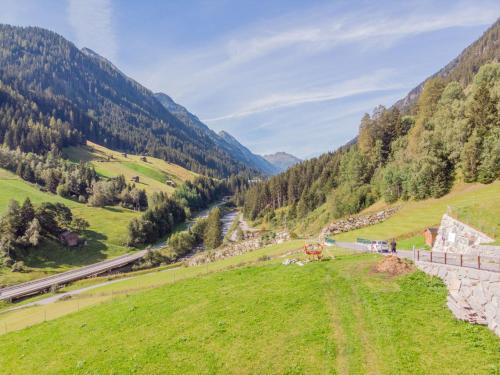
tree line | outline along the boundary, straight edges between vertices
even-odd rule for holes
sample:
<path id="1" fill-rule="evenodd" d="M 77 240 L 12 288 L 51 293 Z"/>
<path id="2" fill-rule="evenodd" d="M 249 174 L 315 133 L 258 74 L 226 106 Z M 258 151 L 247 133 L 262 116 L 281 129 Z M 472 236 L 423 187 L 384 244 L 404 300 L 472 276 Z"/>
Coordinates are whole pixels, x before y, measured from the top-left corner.
<path id="1" fill-rule="evenodd" d="M 244 207 L 245 214 L 251 219 L 272 217 L 277 208 L 287 207 L 286 215 L 290 221 L 303 218 L 328 200 L 334 217 L 339 217 L 358 212 L 380 198 L 392 203 L 399 199 L 424 199 L 430 197 L 439 197 L 449 192 L 455 181 L 490 183 L 500 177 L 500 117 L 499 113 L 500 83 L 500 63 L 482 65 L 471 84 L 464 88 L 457 82 L 437 78 L 427 81 L 412 114 L 403 114 L 395 107 L 387 109 L 382 106 L 377 107 L 371 116 L 367 114 L 362 118 L 357 140 L 335 151 L 298 164 L 284 173 L 252 186 L 246 192 L 239 195 L 239 201 Z"/>
<path id="2" fill-rule="evenodd" d="M 57 150 L 52 150 L 44 155 L 32 153 L 25 153 L 17 149 L 13 151 L 0 146 L 0 167 L 16 174 L 24 180 L 38 185 L 44 189 L 60 196 L 98 207 L 120 204 L 124 207 L 136 210 L 144 210 L 149 206 L 145 190 L 136 188 L 134 184 L 126 182 L 123 175 L 107 179 L 101 179 L 97 174 L 91 164 L 82 162 L 76 163 L 63 159 Z"/>
<path id="3" fill-rule="evenodd" d="M 190 252 L 197 246 L 203 244 L 204 248 L 208 250 L 218 248 L 222 243 L 222 213 L 220 208 L 216 207 L 210 211 L 208 217 L 198 219 L 188 230 L 175 233 L 168 239 L 168 246 L 176 258 L 182 257 Z"/>
<path id="4" fill-rule="evenodd" d="M 187 181 L 176 189 L 172 197 L 168 197 L 164 192 L 152 194 L 150 208 L 139 218 L 133 219 L 129 225 L 129 245 L 134 246 L 145 244 L 151 244 L 166 236 L 172 232 L 175 226 L 183 222 L 195 212 L 206 208 L 212 203 L 223 198 L 223 197 L 234 193 L 234 189 L 238 190 L 246 184 L 246 179 L 238 175 L 226 180 L 218 180 L 207 177 L 200 176 L 191 181 Z M 218 242 L 214 229 L 214 234 L 209 235 L 207 239 L 208 246 L 216 246 Z M 210 215 L 216 215 L 212 211 Z M 217 221 L 213 219 L 209 221 Z"/>

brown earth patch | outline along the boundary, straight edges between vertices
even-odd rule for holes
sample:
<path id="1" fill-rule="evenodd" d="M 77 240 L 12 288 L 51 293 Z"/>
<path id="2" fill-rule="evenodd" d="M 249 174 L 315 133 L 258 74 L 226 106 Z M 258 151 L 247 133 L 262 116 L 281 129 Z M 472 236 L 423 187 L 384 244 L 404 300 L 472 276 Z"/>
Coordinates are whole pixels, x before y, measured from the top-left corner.
<path id="1" fill-rule="evenodd" d="M 386 256 L 383 260 L 379 261 L 375 266 L 374 271 L 380 273 L 387 273 L 394 276 L 408 273 L 414 270 L 414 266 L 409 262 L 401 259 L 395 256 Z"/>

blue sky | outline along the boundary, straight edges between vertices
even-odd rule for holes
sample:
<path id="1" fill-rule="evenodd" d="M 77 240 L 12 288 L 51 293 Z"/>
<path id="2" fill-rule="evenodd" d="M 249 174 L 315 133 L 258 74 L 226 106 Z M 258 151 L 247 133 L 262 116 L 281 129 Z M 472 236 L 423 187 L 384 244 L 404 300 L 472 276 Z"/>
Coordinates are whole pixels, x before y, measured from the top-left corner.
<path id="1" fill-rule="evenodd" d="M 125 73 L 152 90 L 165 92 L 198 116 L 216 131 L 227 130 L 256 153 L 286 151 L 304 158 L 334 149 L 355 137 L 362 114 L 370 111 L 378 104 L 389 106 L 424 79 L 442 67 L 482 34 L 500 15 L 500 2 L 487 0 L 467 1 L 352 1 L 241 0 L 198 1 L 112 0 L 2 0 L 0 22 L 21 25 L 36 25 L 54 30 L 72 41 L 79 47 L 88 47 L 108 58 Z"/>

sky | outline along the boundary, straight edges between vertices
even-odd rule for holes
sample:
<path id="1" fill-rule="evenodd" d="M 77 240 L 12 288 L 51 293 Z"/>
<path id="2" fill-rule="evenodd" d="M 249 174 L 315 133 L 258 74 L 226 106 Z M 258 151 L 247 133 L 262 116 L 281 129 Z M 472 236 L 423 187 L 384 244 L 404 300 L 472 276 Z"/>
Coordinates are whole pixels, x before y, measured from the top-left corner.
<path id="1" fill-rule="evenodd" d="M 356 135 L 361 117 L 379 104 L 389 106 L 426 78 L 441 68 L 481 35 L 500 15 L 500 2 L 492 0 L 446 1 L 407 1 L 229 0 L 185 0 L 181 1 L 141 0 L 0 0 L 0 23 L 39 26 L 58 32 L 81 48 L 88 47 L 112 61 L 123 72 L 153 91 L 166 93 L 197 116 L 215 131 L 226 130 L 254 152 L 262 154 L 284 151 L 302 158 L 309 158 L 343 145 Z"/>

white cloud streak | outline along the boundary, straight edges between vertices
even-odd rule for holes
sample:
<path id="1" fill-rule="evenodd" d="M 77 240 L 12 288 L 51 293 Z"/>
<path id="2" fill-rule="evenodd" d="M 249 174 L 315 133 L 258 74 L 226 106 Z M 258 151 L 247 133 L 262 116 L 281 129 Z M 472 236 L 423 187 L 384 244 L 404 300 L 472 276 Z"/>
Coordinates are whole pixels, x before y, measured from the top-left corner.
<path id="1" fill-rule="evenodd" d="M 113 12 L 111 0 L 68 0 L 67 14 L 69 23 L 75 32 L 77 44 L 81 47 L 87 47 L 101 54 L 112 61 L 116 61 L 118 49 L 117 38 L 113 25 Z"/>
<path id="2" fill-rule="evenodd" d="M 248 116 L 258 113 L 276 109 L 300 105 L 308 103 L 323 102 L 376 91 L 391 90 L 401 88 L 401 85 L 384 82 L 385 78 L 390 76 L 391 72 L 387 70 L 381 70 L 372 74 L 354 79 L 341 82 L 329 87 L 307 92 L 293 93 L 281 93 L 273 94 L 258 100 L 254 101 L 248 105 L 232 113 L 217 117 L 202 120 L 208 123 Z"/>

